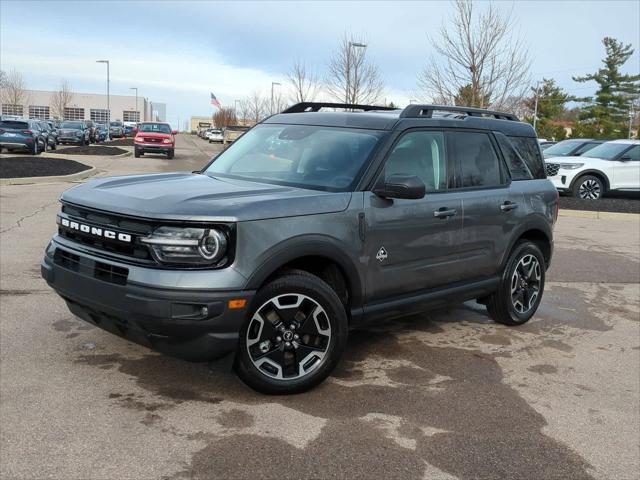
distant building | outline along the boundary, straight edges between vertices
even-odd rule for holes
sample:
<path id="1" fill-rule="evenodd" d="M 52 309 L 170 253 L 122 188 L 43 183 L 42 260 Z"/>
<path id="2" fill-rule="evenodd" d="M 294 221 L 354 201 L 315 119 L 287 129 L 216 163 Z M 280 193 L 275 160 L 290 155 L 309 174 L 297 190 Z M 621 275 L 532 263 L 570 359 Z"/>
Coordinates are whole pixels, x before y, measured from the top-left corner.
<path id="1" fill-rule="evenodd" d="M 166 103 L 151 102 L 151 120 L 156 121 L 160 121 L 165 122 L 167 121 L 166 110 Z"/>
<path id="2" fill-rule="evenodd" d="M 204 128 L 211 128 L 213 125 L 213 120 L 211 116 L 192 116 L 190 119 L 190 132 L 196 132 Z"/>
<path id="3" fill-rule="evenodd" d="M 63 112 L 56 112 L 53 99 L 56 92 L 52 91 L 32 90 L 25 90 L 25 102 L 21 105 L 10 105 L 5 103 L 1 103 L 1 114 L 6 115 L 15 115 L 28 118 L 45 119 L 88 120 L 99 122 L 106 122 L 108 118 L 107 101 L 107 95 L 103 94 L 81 93 L 74 93 L 70 102 Z M 162 115 L 163 120 L 166 116 L 166 108 L 165 104 L 151 102 L 143 97 L 137 97 L 137 104 L 135 95 L 109 95 L 110 121 L 120 120 L 126 122 L 152 121 L 152 104 L 157 109 L 158 115 Z"/>

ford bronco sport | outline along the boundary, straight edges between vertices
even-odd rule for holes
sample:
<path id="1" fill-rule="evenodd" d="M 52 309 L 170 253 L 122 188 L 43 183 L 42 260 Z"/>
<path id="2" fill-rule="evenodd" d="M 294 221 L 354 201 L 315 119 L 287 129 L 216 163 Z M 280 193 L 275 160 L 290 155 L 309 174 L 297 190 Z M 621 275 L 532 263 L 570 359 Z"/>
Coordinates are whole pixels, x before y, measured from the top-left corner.
<path id="1" fill-rule="evenodd" d="M 302 103 L 260 122 L 198 172 L 140 175 L 96 179 L 63 192 L 57 232 L 47 247 L 41 274 L 77 316 L 102 328 L 165 353 L 195 361 L 210 360 L 235 351 L 235 371 L 246 384 L 261 392 L 278 394 L 304 391 L 323 381 L 335 367 L 345 349 L 350 327 L 419 312 L 427 308 L 476 299 L 499 324 L 520 325 L 530 319 L 540 304 L 553 247 L 552 229 L 558 214 L 558 193 L 545 176 L 543 158 L 532 127 L 505 113 L 462 107 L 410 105 L 403 110 L 358 105 Z"/>

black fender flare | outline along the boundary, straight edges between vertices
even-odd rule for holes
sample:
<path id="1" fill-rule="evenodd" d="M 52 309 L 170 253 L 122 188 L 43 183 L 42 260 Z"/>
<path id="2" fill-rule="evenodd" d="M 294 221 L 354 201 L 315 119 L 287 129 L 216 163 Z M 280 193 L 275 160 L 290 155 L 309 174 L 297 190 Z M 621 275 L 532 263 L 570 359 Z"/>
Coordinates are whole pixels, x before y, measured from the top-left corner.
<path id="1" fill-rule="evenodd" d="M 610 184 L 608 176 L 600 170 L 592 169 L 588 169 L 581 172 L 575 176 L 570 185 L 569 188 L 572 192 L 575 184 L 578 179 L 586 175 L 595 175 L 603 179 L 606 192 L 610 190 Z"/>
<path id="2" fill-rule="evenodd" d="M 362 306 L 364 295 L 364 283 L 355 262 L 346 252 L 347 248 L 338 240 L 331 237 L 320 235 L 306 235 L 302 237 L 295 237 L 284 241 L 269 250 L 268 255 L 259 261 L 259 267 L 252 273 L 247 282 L 246 289 L 257 289 L 276 271 L 292 261 L 305 257 L 314 256 L 324 257 L 336 263 L 341 269 L 345 276 L 351 295 L 351 308 Z"/>
<path id="3" fill-rule="evenodd" d="M 532 231 L 539 231 L 545 235 L 550 245 L 550 251 L 553 252 L 553 231 L 548 219 L 541 214 L 532 214 L 514 231 L 507 247 L 504 252 L 500 262 L 500 270 L 501 272 L 510 256 L 517 241 L 526 233 Z"/>

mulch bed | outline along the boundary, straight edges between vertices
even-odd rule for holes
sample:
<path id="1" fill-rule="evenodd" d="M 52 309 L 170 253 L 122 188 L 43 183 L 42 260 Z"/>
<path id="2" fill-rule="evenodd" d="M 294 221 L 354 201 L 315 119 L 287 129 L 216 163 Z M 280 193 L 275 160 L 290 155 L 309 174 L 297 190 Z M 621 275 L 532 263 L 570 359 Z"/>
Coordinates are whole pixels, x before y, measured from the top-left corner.
<path id="1" fill-rule="evenodd" d="M 134 146 L 134 143 L 133 138 L 122 138 L 120 139 L 116 139 L 109 142 L 108 141 L 108 145 L 113 146 Z"/>
<path id="2" fill-rule="evenodd" d="M 635 213 L 640 213 L 640 195 L 636 194 L 617 194 L 614 196 L 610 196 L 597 200 L 586 200 L 565 196 L 560 196 L 560 210 L 566 209 L 571 210 L 601 211 L 608 212 Z"/>
<path id="3" fill-rule="evenodd" d="M 88 155 L 111 156 L 127 153 L 127 150 L 122 149 L 114 146 L 98 145 L 90 145 L 86 146 L 76 146 L 63 148 L 59 148 L 59 153 L 62 153 L 72 155 Z"/>
<path id="4" fill-rule="evenodd" d="M 0 178 L 17 178 L 66 175 L 77 173 L 90 169 L 90 166 L 75 161 L 60 158 L 42 157 L 5 157 L 0 157 Z"/>

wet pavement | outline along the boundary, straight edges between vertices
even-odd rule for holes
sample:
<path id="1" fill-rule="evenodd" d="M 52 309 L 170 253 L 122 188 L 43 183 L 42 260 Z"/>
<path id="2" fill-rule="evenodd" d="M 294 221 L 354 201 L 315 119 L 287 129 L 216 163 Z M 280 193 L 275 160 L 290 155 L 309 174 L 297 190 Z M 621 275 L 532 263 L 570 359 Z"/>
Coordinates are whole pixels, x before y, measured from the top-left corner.
<path id="1" fill-rule="evenodd" d="M 560 217 L 556 233 L 556 250 L 540 311 L 528 324 L 514 329 L 493 323 L 482 306 L 470 302 L 352 332 L 345 357 L 329 380 L 313 391 L 292 397 L 266 397 L 247 389 L 231 372 L 231 357 L 209 364 L 193 364 L 163 356 L 94 328 L 70 315 L 64 304 L 39 277 L 39 260 L 55 225 L 58 195 L 69 183 L 0 187 L 0 478 L 94 478 L 343 478 L 462 479 L 479 478 L 574 479 L 593 478 L 636 479 L 640 468 L 640 220 Z M 180 136 L 176 159 L 155 157 L 88 160 L 103 170 L 122 173 L 198 169 L 219 148 L 194 137 Z"/>

